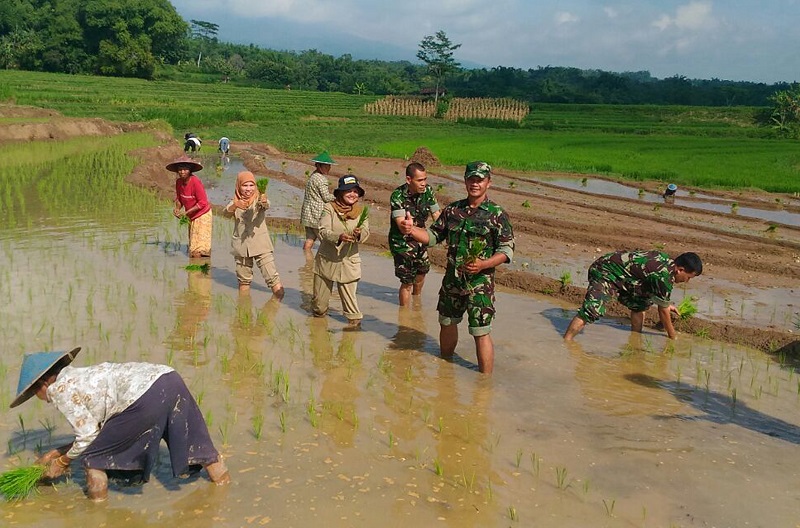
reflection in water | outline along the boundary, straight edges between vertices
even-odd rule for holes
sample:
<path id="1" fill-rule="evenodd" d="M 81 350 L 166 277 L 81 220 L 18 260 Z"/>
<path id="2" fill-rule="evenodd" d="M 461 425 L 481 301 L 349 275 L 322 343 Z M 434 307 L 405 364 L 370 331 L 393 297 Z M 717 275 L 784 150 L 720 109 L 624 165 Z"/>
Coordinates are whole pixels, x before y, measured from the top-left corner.
<path id="1" fill-rule="evenodd" d="M 200 271 L 187 271 L 187 287 L 175 301 L 176 315 L 176 321 L 174 329 L 166 339 L 166 343 L 171 350 L 181 352 L 191 352 L 192 356 L 181 356 L 187 364 L 200 365 L 208 364 L 207 349 L 205 344 L 197 342 L 199 328 L 208 316 L 211 304 L 211 297 L 212 279 L 209 273 L 204 273 Z M 200 348 L 203 348 L 203 359 L 200 358 Z"/>
<path id="2" fill-rule="evenodd" d="M 630 381 L 627 376 L 648 373 L 658 376 L 666 376 L 668 361 L 666 351 L 659 352 L 647 351 L 643 348 L 642 334 L 632 333 L 625 348 L 614 357 L 598 355 L 591 352 L 585 352 L 578 341 L 564 342 L 575 364 L 575 376 L 587 404 L 609 415 L 624 416 L 646 415 L 672 408 L 676 412 L 681 406 L 671 398 L 667 398 Z M 672 343 L 668 342 L 666 347 L 673 347 Z"/>
<path id="3" fill-rule="evenodd" d="M 361 393 L 358 387 L 362 372 L 357 346 L 360 337 L 363 333 L 359 331 L 343 331 L 338 334 L 339 343 L 334 353 L 334 341 L 337 337 L 328 329 L 328 318 L 309 317 L 308 322 L 310 342 L 309 346 L 313 356 L 313 362 L 318 371 L 321 384 L 319 395 L 319 406 L 315 412 L 322 414 L 322 429 L 339 447 L 353 447 L 359 421 L 356 404 Z M 311 401 L 309 405 L 309 413 L 317 402 Z"/>

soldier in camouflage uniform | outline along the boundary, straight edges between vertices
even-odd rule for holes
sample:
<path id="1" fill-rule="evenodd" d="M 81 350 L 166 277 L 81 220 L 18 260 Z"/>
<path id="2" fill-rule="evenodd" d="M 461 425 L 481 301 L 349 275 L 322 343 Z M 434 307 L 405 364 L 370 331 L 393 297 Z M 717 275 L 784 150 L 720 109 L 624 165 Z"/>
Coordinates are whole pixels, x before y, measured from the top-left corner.
<path id="1" fill-rule="evenodd" d="M 428 257 L 427 246 L 401 233 L 400 223 L 410 218 L 416 226 L 424 229 L 426 220 L 430 215 L 435 222 L 440 214 L 440 209 L 431 187 L 427 185 L 427 175 L 424 166 L 415 162 L 406 167 L 406 183 L 394 190 L 390 198 L 391 218 L 389 234 L 389 247 L 394 259 L 395 275 L 400 279 L 399 300 L 400 307 L 408 305 L 412 295 L 418 298 L 424 285 L 425 275 L 430 271 L 430 262 Z"/>
<path id="2" fill-rule="evenodd" d="M 657 251 L 619 251 L 599 257 L 590 267 L 588 273 L 589 284 L 583 305 L 571 322 L 564 335 L 564 340 L 572 340 L 584 327 L 588 323 L 593 323 L 605 314 L 606 304 L 616 296 L 619 302 L 630 309 L 631 331 L 642 332 L 645 311 L 653 304 L 657 305 L 660 320 L 669 338 L 674 339 L 676 335 L 671 318 L 671 312 L 677 313 L 676 307 L 669 302 L 674 283 L 686 282 L 702 273 L 702 262 L 695 253 L 683 253 L 673 261 L 667 254 Z"/>
<path id="3" fill-rule="evenodd" d="M 514 247 L 513 230 L 508 216 L 500 206 L 488 199 L 487 192 L 491 184 L 491 168 L 486 162 L 470 162 L 466 167 L 464 178 L 468 197 L 448 205 L 434 224 L 427 230 L 417 227 L 409 220 L 403 221 L 401 231 L 430 246 L 446 240 L 448 245 L 447 266 L 440 291 L 437 309 L 439 313 L 441 356 L 446 359 L 452 358 L 458 341 L 458 324 L 467 312 L 470 333 L 475 341 L 479 371 L 489 374 L 493 372 L 494 350 L 490 334 L 494 313 L 494 272 L 496 267 L 512 260 Z"/>

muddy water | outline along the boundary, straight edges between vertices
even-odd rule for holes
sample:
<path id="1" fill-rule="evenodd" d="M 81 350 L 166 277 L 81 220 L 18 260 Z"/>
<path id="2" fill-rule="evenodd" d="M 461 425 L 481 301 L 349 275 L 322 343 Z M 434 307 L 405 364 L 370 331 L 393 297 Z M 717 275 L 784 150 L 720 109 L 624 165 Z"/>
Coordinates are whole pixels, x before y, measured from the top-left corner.
<path id="1" fill-rule="evenodd" d="M 229 247 L 230 223 L 215 218 L 211 274 L 186 271 L 186 236 L 171 215 L 170 203 L 140 218 L 135 228 L 89 217 L 53 218 L 30 202 L 24 228 L 0 230 L 0 329 L 3 391 L 0 397 L 0 436 L 8 443 L 2 466 L 32 461 L 36 448 L 46 449 L 71 438 L 69 427 L 59 414 L 36 399 L 10 411 L 23 352 L 84 346 L 75 364 L 140 360 L 170 363 L 184 376 L 203 409 L 216 444 L 227 458 L 235 483 L 218 489 L 201 476 L 184 482 L 172 478 L 166 453 L 148 485 L 129 488 L 112 485 L 109 501 L 96 506 L 83 499 L 84 472 L 74 463 L 73 476 L 23 502 L 2 505 L 3 526 L 162 526 L 172 522 L 190 526 L 442 526 L 459 527 L 552 526 L 791 526 L 797 523 L 800 431 L 798 375 L 756 352 L 683 336 L 672 345 L 655 332 L 634 340 L 618 321 L 607 320 L 592 327 L 570 348 L 559 338 L 573 312 L 548 300 L 500 291 L 493 335 L 497 353 L 495 375 L 488 380 L 475 371 L 473 342 L 462 327 L 456 362 L 444 362 L 437 357 L 436 291 L 442 275 L 431 272 L 420 303 L 404 311 L 396 307 L 396 283 L 389 258 L 366 251 L 358 299 L 366 316 L 361 332 L 346 332 L 336 297 L 329 318 L 308 316 L 311 268 L 294 233 L 275 233 L 276 259 L 287 293 L 282 303 L 273 302 L 265 285 L 255 284 L 251 296 L 239 297 Z M 272 207 L 285 207 L 275 192 Z"/>
<path id="2" fill-rule="evenodd" d="M 726 213 L 793 226 L 800 226 L 800 214 L 772 209 L 762 209 L 737 205 L 733 206 L 735 202 L 731 200 L 725 200 L 702 194 L 691 195 L 685 191 L 679 190 L 669 202 L 685 207 L 721 213 Z M 664 197 L 660 194 L 642 191 L 635 187 L 599 179 L 587 178 L 585 184 L 583 180 L 571 179 L 564 179 L 542 180 L 546 183 L 567 189 L 577 190 L 594 194 L 635 199 L 645 202 L 658 204 L 665 203 Z M 705 201 L 702 198 L 715 200 L 713 201 Z"/>

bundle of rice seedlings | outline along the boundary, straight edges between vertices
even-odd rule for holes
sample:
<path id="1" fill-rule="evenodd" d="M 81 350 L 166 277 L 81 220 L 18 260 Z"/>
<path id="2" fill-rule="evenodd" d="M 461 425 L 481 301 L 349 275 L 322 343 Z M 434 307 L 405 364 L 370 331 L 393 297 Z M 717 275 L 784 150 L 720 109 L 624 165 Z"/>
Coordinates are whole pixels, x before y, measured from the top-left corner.
<path id="1" fill-rule="evenodd" d="M 192 222 L 191 221 L 187 215 L 182 215 L 179 219 L 179 225 L 181 226 L 188 225 Z"/>
<path id="2" fill-rule="evenodd" d="M 266 191 L 269 182 L 269 178 L 260 178 L 256 181 L 256 185 L 258 189 L 259 193 L 264 194 Z"/>
<path id="3" fill-rule="evenodd" d="M 43 477 L 46 467 L 42 465 L 32 465 L 13 469 L 0 474 L 0 493 L 4 496 L 7 501 L 18 500 L 24 499 L 35 489 L 37 484 Z"/>
<path id="4" fill-rule="evenodd" d="M 208 274 L 210 270 L 210 263 L 205 263 L 203 264 L 190 264 L 184 267 L 185 270 L 190 271 L 199 271 L 204 274 Z"/>
<path id="5" fill-rule="evenodd" d="M 471 240 L 468 249 L 468 253 L 466 259 L 466 263 L 472 262 L 483 256 L 483 253 L 487 245 L 485 240 L 476 238 Z"/>
<path id="6" fill-rule="evenodd" d="M 359 216 L 356 226 L 356 228 L 360 228 L 365 222 L 368 219 L 369 215 L 369 209 L 370 209 L 368 205 L 365 205 L 362 209 L 362 210 Z"/>
<path id="7" fill-rule="evenodd" d="M 698 310 L 695 302 L 695 298 L 690 296 L 686 296 L 677 307 L 678 312 L 680 319 L 687 319 L 691 317 L 696 314 Z"/>

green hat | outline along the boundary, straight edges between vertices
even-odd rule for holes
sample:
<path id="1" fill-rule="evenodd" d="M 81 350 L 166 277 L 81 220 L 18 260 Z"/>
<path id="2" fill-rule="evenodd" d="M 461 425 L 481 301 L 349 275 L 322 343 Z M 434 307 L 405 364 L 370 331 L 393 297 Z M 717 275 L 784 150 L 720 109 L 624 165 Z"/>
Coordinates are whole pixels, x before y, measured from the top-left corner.
<path id="1" fill-rule="evenodd" d="M 480 161 L 475 161 L 467 164 L 464 175 L 465 179 L 472 177 L 479 177 L 483 179 L 491 176 L 491 171 L 492 169 L 490 165 L 484 162 Z"/>
<path id="2" fill-rule="evenodd" d="M 72 362 L 81 348 L 78 347 L 70 351 L 42 352 L 31 353 L 24 356 L 22 367 L 21 367 L 16 398 L 10 404 L 11 409 L 25 402 L 35 394 L 35 391 L 31 390 L 36 383 L 55 365 L 60 361 L 65 366 Z"/>
<path id="3" fill-rule="evenodd" d="M 335 165 L 336 163 L 329 154 L 327 150 L 326 150 L 314 157 L 311 161 L 322 164 Z"/>

